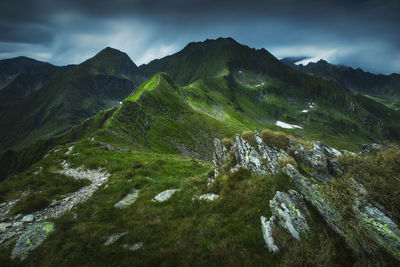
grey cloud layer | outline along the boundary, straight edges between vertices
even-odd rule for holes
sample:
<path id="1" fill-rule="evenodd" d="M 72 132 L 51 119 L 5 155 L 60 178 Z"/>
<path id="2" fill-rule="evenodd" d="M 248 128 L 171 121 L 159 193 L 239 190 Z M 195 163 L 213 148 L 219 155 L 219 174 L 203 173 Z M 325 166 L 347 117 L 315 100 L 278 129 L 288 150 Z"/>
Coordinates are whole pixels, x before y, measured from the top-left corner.
<path id="1" fill-rule="evenodd" d="M 31 56 L 57 64 L 78 63 L 108 45 L 118 48 L 128 53 L 136 63 L 144 63 L 154 58 L 178 51 L 188 42 L 223 36 L 231 36 L 240 42 L 256 48 L 264 47 L 279 57 L 291 56 L 295 51 L 305 53 L 297 56 L 324 57 L 330 61 L 363 68 L 371 71 L 385 73 L 400 72 L 400 5 L 398 1 L 367 0 L 339 1 L 294 0 L 234 1 L 223 0 L 219 1 L 203 0 L 180 1 L 118 0 L 111 1 L 101 0 L 93 1 L 71 0 L 58 1 L 50 0 L 13 1 L 3 0 L 0 4 L 0 58 L 15 56 L 23 54 Z"/>

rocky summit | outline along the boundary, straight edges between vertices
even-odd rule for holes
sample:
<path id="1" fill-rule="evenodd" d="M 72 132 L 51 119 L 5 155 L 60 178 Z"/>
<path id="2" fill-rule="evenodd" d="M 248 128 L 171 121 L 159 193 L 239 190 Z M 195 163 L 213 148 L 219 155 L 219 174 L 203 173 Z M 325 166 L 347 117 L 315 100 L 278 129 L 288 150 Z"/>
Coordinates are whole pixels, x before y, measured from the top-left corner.
<path id="1" fill-rule="evenodd" d="M 81 64 L 60 67 L 26 58 L 0 59 L 0 266 L 390 266 L 398 266 L 400 262 L 400 112 L 396 110 L 397 78 L 377 77 L 364 73 L 353 79 L 353 70 L 345 73 L 320 62 L 329 71 L 285 65 L 265 49 L 253 49 L 229 37 L 190 43 L 177 53 L 137 66 L 124 52 L 108 47 Z M 361 86 L 372 78 L 382 80 L 366 91 Z M 376 88 L 380 83 L 392 88 L 381 91 Z"/>

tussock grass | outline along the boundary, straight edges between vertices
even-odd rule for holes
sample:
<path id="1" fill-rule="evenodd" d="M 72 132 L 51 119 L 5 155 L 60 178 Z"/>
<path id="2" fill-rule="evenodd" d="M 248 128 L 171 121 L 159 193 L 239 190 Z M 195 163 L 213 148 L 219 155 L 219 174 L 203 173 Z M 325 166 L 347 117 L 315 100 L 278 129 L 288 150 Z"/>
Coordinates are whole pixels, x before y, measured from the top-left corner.
<path id="1" fill-rule="evenodd" d="M 266 129 L 261 132 L 261 138 L 263 139 L 264 143 L 275 148 L 280 149 L 286 150 L 288 148 L 289 142 L 289 138 L 285 133 L 276 131 L 272 131 L 268 129 Z"/>
<path id="2" fill-rule="evenodd" d="M 234 140 L 234 137 L 228 138 L 224 137 L 221 141 L 225 147 L 228 151 L 231 149 L 233 140 Z"/>
<path id="3" fill-rule="evenodd" d="M 282 159 L 280 159 L 278 161 L 278 165 L 280 169 L 281 167 L 281 169 L 287 166 L 287 164 L 291 164 L 292 166 L 297 167 L 297 163 L 294 159 L 294 158 L 290 156 Z"/>
<path id="4" fill-rule="evenodd" d="M 241 135 L 243 139 L 247 141 L 252 147 L 257 149 L 257 144 L 254 137 L 254 132 L 250 131 L 243 131 Z"/>

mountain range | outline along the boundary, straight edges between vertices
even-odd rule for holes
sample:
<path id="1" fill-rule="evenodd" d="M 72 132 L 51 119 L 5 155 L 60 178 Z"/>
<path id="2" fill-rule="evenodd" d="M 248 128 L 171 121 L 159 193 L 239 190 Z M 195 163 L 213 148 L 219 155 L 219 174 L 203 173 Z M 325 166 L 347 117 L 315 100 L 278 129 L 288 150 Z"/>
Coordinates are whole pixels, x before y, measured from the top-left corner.
<path id="1" fill-rule="evenodd" d="M 177 53 L 137 66 L 124 52 L 108 47 L 81 64 L 61 67 L 23 57 L 0 60 L 0 263 L 6 265 L 117 266 L 199 265 L 302 266 L 339 265 L 396 265 L 400 259 L 399 200 L 399 158 L 400 120 L 398 75 L 377 75 L 321 61 L 304 66 L 293 64 L 302 58 L 279 60 L 265 49 L 254 49 L 228 38 L 190 43 Z"/>
<path id="2" fill-rule="evenodd" d="M 20 149 L 43 139 L 60 134 L 102 110 L 116 106 L 136 90 L 137 86 L 159 72 L 165 72 L 182 89 L 179 94 L 182 99 L 196 109 L 217 116 L 218 111 L 224 119 L 229 115 L 231 124 L 242 127 L 273 124 L 277 120 L 300 125 L 309 132 L 316 132 L 322 128 L 326 135 L 358 136 L 366 140 L 395 140 L 399 138 L 399 130 L 396 124 L 398 116 L 397 111 L 389 110 L 377 103 L 390 98 L 393 103 L 397 103 L 398 85 L 398 75 L 387 76 L 370 74 L 342 67 L 336 67 L 323 61 L 303 67 L 295 66 L 301 73 L 283 64 L 264 49 L 256 50 L 240 44 L 230 38 L 220 39 L 188 44 L 182 51 L 137 67 L 125 53 L 111 48 L 106 48 L 90 59 L 78 65 L 59 67 L 22 57 L 0 61 L 1 88 L 0 93 L 0 126 L 1 150 Z M 361 96 L 354 96 L 354 91 L 360 92 L 371 99 L 365 99 Z M 308 106 L 312 103 L 317 107 L 308 113 Z M 307 76 L 301 72 L 314 74 Z"/>

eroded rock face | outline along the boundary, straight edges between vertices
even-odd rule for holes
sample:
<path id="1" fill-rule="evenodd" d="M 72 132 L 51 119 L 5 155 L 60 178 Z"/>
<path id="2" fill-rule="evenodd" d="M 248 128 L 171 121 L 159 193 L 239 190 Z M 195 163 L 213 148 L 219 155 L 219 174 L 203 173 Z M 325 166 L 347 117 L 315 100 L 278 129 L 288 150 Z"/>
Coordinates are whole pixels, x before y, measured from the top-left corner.
<path id="1" fill-rule="evenodd" d="M 250 171 L 257 174 L 264 175 L 268 173 L 266 166 L 262 163 L 261 158 L 258 152 L 253 148 L 251 146 L 247 141 L 242 138 L 240 134 L 236 134 L 234 143 L 232 147 L 232 151 L 234 152 L 237 164 L 237 168 L 236 166 L 235 169 L 239 169 L 241 167 Z"/>
<path id="2" fill-rule="evenodd" d="M 11 253 L 11 259 L 19 258 L 22 260 L 26 258 L 30 252 L 41 244 L 42 244 L 49 234 L 55 230 L 54 223 L 50 222 L 43 222 L 36 224 L 29 228 L 27 232 L 20 237 L 16 244 Z"/>
<path id="3" fill-rule="evenodd" d="M 278 161 L 281 159 L 288 157 L 287 153 L 283 150 L 281 148 L 278 152 L 278 150 L 272 147 L 267 146 L 264 142 L 260 136 L 260 135 L 257 131 L 254 135 L 255 140 L 257 144 L 257 148 L 260 154 L 261 158 L 266 160 L 265 163 L 268 173 L 272 174 L 276 174 L 280 172 L 281 171 L 278 165 Z"/>
<path id="4" fill-rule="evenodd" d="M 340 177 L 344 175 L 344 170 L 340 163 L 333 159 L 331 157 L 341 155 L 341 153 L 335 149 L 331 148 L 320 142 L 316 142 L 311 149 L 307 149 L 301 146 L 298 148 L 291 151 L 291 153 L 302 170 L 305 173 L 315 178 L 321 182 L 328 182 L 335 177 Z"/>
<path id="5" fill-rule="evenodd" d="M 294 190 L 290 190 L 288 194 L 278 191 L 276 193 L 273 199 L 269 203 L 271 210 L 272 214 L 276 217 L 276 221 L 286 230 L 291 234 L 294 239 L 300 240 L 302 236 L 308 235 L 310 231 L 306 218 L 307 214 L 305 204 L 301 195 Z"/>

